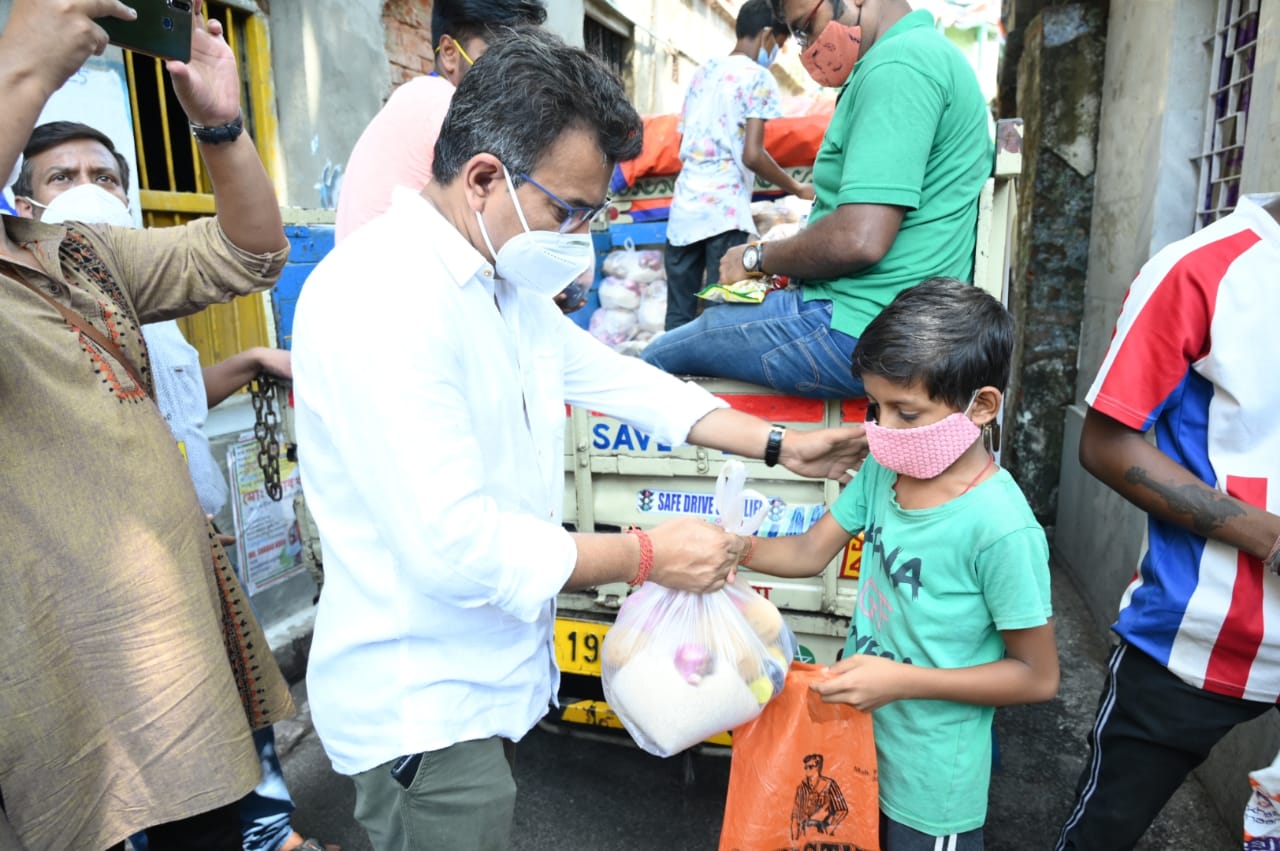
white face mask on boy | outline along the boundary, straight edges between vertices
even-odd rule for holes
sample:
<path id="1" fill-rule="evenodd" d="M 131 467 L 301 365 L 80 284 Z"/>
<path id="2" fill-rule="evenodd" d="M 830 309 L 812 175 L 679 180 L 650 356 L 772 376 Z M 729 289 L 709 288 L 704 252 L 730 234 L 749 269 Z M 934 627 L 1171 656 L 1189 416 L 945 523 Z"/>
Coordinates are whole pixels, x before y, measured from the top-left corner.
<path id="1" fill-rule="evenodd" d="M 500 249 L 494 250 L 481 211 L 475 211 L 485 244 L 495 261 L 495 269 L 498 276 L 529 292 L 548 297 L 556 296 L 593 265 L 595 259 L 593 243 L 589 234 L 574 234 L 530 229 L 511 180 L 509 172 L 504 165 L 504 177 L 524 231 L 510 238 Z"/>

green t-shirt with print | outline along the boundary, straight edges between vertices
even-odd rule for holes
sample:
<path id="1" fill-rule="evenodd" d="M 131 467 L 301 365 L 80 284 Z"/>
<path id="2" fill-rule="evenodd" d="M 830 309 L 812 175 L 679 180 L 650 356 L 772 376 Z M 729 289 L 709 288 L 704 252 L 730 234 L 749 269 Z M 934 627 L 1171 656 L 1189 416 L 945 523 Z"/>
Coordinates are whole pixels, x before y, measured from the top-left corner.
<path id="1" fill-rule="evenodd" d="M 935 29 L 931 12 L 920 10 L 906 15 L 881 36 L 855 67 L 843 89 L 815 161 L 813 175 L 816 197 L 809 219 L 810 225 L 845 204 L 881 204 L 908 208 L 891 249 L 878 263 L 848 276 L 804 281 L 805 300 L 824 299 L 833 301 L 832 327 L 854 337 L 902 290 L 936 275 L 972 281 L 978 196 L 993 167 L 994 153 L 989 112 L 975 75 L 962 53 Z"/>
<path id="2" fill-rule="evenodd" d="M 846 532 L 866 532 L 856 603 L 844 655 L 866 654 L 931 668 L 964 668 L 1003 659 L 1006 649 L 999 631 L 1039 627 L 1052 616 L 1047 539 L 1015 481 L 1004 469 L 961 496 L 933 508 L 907 511 L 899 506 L 893 487 L 898 476 L 869 458 L 832 507 L 832 516 Z M 992 707 L 933 700 L 899 700 L 873 711 L 882 811 L 896 821 L 936 837 L 976 829 L 985 823 L 990 774 Z"/>

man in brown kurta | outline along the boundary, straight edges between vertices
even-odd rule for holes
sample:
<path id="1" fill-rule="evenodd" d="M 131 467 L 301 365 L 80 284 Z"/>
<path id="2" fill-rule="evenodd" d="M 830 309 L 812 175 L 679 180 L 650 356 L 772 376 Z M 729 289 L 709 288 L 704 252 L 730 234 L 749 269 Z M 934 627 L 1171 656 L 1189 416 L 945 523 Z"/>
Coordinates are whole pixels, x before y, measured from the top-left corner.
<path id="1" fill-rule="evenodd" d="M 274 194 L 248 136 L 200 146 L 217 191 L 218 217 L 182 227 L 139 231 L 75 224 L 66 227 L 4 217 L 0 243 L 0 464 L 0 628 L 6 651 L 0 663 L 0 788 L 7 825 L 0 823 L 0 847 L 18 842 L 31 851 L 109 848 L 140 829 L 188 818 L 237 801 L 257 784 L 259 770 L 249 728 L 276 720 L 289 710 L 288 691 L 219 549 L 213 547 L 185 463 L 149 393 L 150 373 L 139 324 L 169 318 L 271 286 L 288 254 Z M 130 14 L 117 0 L 75 0 L 56 8 L 35 0 L 16 0 L 0 42 L 0 90 L 6 91 L 7 122 L 0 130 L 0 173 L 8 173 L 46 98 L 103 40 L 92 16 Z M 196 29 L 191 64 L 172 70 L 179 96 L 193 121 L 208 126 L 229 123 L 239 108 L 234 64 L 214 22 Z M 71 320 L 53 302 L 75 313 Z"/>

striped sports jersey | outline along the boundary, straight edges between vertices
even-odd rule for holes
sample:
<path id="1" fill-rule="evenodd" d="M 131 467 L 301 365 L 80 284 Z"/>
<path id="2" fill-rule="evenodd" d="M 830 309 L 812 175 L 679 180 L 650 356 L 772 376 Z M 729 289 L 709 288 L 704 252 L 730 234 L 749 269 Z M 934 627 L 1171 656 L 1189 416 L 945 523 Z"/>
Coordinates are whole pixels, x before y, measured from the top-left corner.
<path id="1" fill-rule="evenodd" d="M 1108 353 L 1086 400 L 1092 408 L 1136 430 L 1154 429 L 1157 447 L 1206 483 L 1241 500 L 1274 513 L 1280 513 L 1280 224 L 1262 207 L 1279 195 L 1246 197 L 1232 214 L 1157 253 L 1140 271 L 1127 296 Z M 1273 703 L 1280 694 L 1280 577 L 1265 573 L 1260 559 L 1151 516 L 1137 574 L 1123 596 L 1116 633 L 1188 683 L 1219 694 Z"/>

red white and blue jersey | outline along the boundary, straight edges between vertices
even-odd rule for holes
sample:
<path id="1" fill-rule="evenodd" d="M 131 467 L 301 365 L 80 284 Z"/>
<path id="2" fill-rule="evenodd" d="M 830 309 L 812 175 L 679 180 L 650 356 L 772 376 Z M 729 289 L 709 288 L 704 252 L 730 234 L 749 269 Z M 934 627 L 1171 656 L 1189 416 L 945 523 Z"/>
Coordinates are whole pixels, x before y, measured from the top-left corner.
<path id="1" fill-rule="evenodd" d="M 1252 196 L 1242 200 L 1234 213 L 1161 251 L 1145 264 L 1129 291 L 1104 363 L 1086 399 L 1091 408 L 1141 432 L 1154 428 L 1158 448 L 1211 486 L 1269 512 L 1280 513 L 1280 224 L 1261 206 L 1280 196 Z M 1215 693 L 1274 703 L 1280 695 L 1280 577 L 1266 573 L 1260 559 L 1155 518 L 1150 518 L 1138 572 L 1122 598 L 1116 633 L 1188 683 Z"/>

